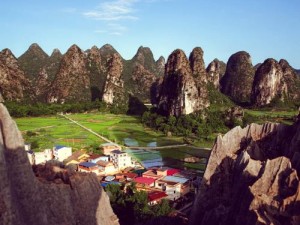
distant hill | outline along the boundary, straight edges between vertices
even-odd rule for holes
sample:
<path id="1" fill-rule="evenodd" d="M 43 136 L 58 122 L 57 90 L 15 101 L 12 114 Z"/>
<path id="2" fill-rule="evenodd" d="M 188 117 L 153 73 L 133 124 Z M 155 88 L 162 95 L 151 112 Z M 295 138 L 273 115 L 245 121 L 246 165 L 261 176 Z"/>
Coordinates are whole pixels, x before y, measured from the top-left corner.
<path id="1" fill-rule="evenodd" d="M 84 51 L 75 45 L 71 46 L 64 55 L 58 49 L 54 49 L 50 57 L 38 44 L 34 43 L 18 59 L 7 48 L 1 52 L 0 69 L 1 74 L 0 91 L 5 100 L 13 101 L 58 103 L 71 102 L 82 102 L 99 100 L 111 105 L 128 105 L 130 96 L 138 98 L 142 102 L 150 102 L 158 107 L 161 112 L 170 115 L 177 115 L 186 114 L 206 108 L 210 105 L 227 105 L 230 100 L 242 106 L 252 104 L 262 106 L 270 104 L 284 103 L 288 102 L 298 105 L 300 84 L 300 70 L 293 70 L 285 59 L 274 63 L 277 73 L 271 71 L 266 63 L 252 65 L 250 55 L 244 51 L 237 52 L 230 57 L 227 63 L 215 59 L 206 67 L 203 59 L 204 51 L 199 47 L 194 48 L 189 57 L 180 49 L 175 50 L 167 59 L 161 56 L 156 62 L 150 48 L 141 46 L 131 60 L 125 60 L 112 45 L 106 44 L 100 48 L 94 46 Z M 279 85 L 272 86 L 273 81 Z"/>

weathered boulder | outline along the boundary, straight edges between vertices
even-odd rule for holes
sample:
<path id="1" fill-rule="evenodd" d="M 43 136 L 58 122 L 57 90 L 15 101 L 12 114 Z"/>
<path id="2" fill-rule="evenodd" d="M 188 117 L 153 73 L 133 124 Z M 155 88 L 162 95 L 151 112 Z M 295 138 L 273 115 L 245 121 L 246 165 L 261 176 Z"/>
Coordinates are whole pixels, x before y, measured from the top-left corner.
<path id="1" fill-rule="evenodd" d="M 0 91 L 4 99 L 10 101 L 20 101 L 24 99 L 25 95 L 25 91 L 28 87 L 29 89 L 30 82 L 26 78 L 24 72 L 21 70 L 15 57 L 9 49 L 5 49 L 0 52 Z"/>
<path id="2" fill-rule="evenodd" d="M 24 149 L 24 143 L 21 134 L 18 130 L 16 124 L 12 120 L 3 104 L 0 104 L 0 120 L 1 124 L 0 137 L 0 224 L 11 225 L 62 225 L 66 224 L 75 225 L 81 224 L 100 225 L 109 225 L 118 224 L 118 220 L 111 208 L 108 197 L 99 184 L 97 177 L 93 174 L 71 172 L 53 165 L 49 165 L 36 169 L 34 174 Z"/>
<path id="3" fill-rule="evenodd" d="M 70 102 L 74 101 L 78 102 L 85 101 L 91 101 L 90 80 L 88 72 L 86 66 L 85 55 L 83 51 L 76 45 L 72 45 L 64 55 L 61 61 L 60 67 L 58 72 L 51 86 L 50 91 L 47 98 L 48 102 Z"/>
<path id="4" fill-rule="evenodd" d="M 276 60 L 272 59 L 266 59 L 264 63 L 260 65 L 256 71 L 252 89 L 251 100 L 252 104 L 256 106 L 263 106 L 269 104 L 273 101 L 279 100 L 280 101 L 285 101 L 285 97 L 287 93 L 287 85 L 284 79 L 284 74 L 281 66 Z"/>
<path id="5" fill-rule="evenodd" d="M 197 196 L 192 209 L 190 224 L 208 224 L 212 225 L 239 224 L 243 224 L 247 225 L 254 224 L 299 224 L 300 220 L 300 187 L 299 183 L 300 165 L 300 120 L 291 126 L 269 123 L 262 125 L 252 124 L 244 128 L 236 127 L 223 136 L 218 137 L 212 149 L 206 170 Z"/>
<path id="6" fill-rule="evenodd" d="M 246 51 L 241 51 L 232 55 L 229 59 L 227 65 L 225 74 L 221 80 L 221 90 L 224 94 L 229 96 L 231 99 L 237 103 L 249 103 L 250 99 L 252 84 L 255 72 L 253 67 L 250 55 Z"/>
<path id="7" fill-rule="evenodd" d="M 161 113 L 165 115 L 173 115 L 178 116 L 184 114 L 189 114 L 196 111 L 203 109 L 209 105 L 207 98 L 203 98 L 203 95 L 200 93 L 193 75 L 190 64 L 184 52 L 178 49 L 173 52 L 169 57 L 166 64 L 165 75 L 161 87 L 159 106 L 158 106 Z"/>

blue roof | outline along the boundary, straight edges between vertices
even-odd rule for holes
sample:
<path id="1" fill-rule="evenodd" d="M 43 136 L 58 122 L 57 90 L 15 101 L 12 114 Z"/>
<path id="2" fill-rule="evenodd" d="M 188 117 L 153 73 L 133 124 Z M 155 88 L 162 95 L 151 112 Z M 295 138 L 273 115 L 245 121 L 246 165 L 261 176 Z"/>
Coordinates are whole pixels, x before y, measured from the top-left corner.
<path id="1" fill-rule="evenodd" d="M 67 146 L 60 145 L 56 145 L 55 148 L 57 150 L 61 149 Z"/>
<path id="2" fill-rule="evenodd" d="M 166 176 L 161 180 L 165 181 L 169 181 L 172 182 L 180 183 L 182 184 L 187 182 L 188 180 L 188 179 L 180 177 L 170 176 Z"/>
<path id="3" fill-rule="evenodd" d="M 107 185 L 111 185 L 109 184 L 114 185 L 121 185 L 121 183 L 116 181 L 112 181 L 108 182 L 101 182 L 101 186 L 103 187 L 107 187 Z"/>
<path id="4" fill-rule="evenodd" d="M 78 164 L 81 166 L 83 166 L 88 168 L 93 167 L 98 165 L 96 163 L 88 162 L 82 162 Z"/>

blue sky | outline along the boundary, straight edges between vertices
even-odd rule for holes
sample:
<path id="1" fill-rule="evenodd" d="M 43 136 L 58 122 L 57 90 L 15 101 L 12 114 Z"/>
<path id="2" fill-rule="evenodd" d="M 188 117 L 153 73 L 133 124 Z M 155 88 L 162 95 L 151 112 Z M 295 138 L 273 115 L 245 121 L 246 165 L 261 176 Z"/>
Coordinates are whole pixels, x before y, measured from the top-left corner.
<path id="1" fill-rule="evenodd" d="M 54 48 L 58 48 L 64 53 L 72 44 L 76 44 L 84 50 L 95 45 L 99 47 L 107 43 L 113 45 L 120 54 L 126 59 L 132 58 L 140 45 L 152 48 L 155 59 L 162 55 L 166 58 L 174 50 L 178 48 L 183 49 L 188 56 L 194 47 L 199 46 L 203 48 L 206 65 L 215 58 L 228 62 L 228 58 L 237 51 L 244 50 L 250 53 L 254 64 L 262 62 L 267 58 L 287 59 L 293 67 L 300 69 L 300 0 L 294 0 L 198 0 L 65 0 L 50 0 L 46 1 L 36 0 L 2 0 L 0 9 L 1 19 L 0 49 L 10 48 L 18 58 L 33 43 L 38 43 L 49 55 Z"/>

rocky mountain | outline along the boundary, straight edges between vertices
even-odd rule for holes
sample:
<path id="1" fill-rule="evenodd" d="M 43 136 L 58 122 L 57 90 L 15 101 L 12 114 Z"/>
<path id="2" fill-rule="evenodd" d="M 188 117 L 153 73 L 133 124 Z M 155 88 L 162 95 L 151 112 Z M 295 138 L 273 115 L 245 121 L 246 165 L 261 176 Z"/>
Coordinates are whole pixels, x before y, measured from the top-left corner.
<path id="1" fill-rule="evenodd" d="M 115 53 L 114 53 L 110 59 L 108 61 L 108 73 L 105 84 L 102 100 L 108 104 L 112 104 L 115 102 L 119 103 L 123 103 L 124 102 L 124 98 L 126 98 L 124 88 L 124 82 L 122 78 L 123 66 L 122 59 L 119 54 Z"/>
<path id="2" fill-rule="evenodd" d="M 249 225 L 256 224 L 276 224 L 295 225 L 300 223 L 300 185 L 299 181 L 300 167 L 300 122 L 299 120 L 293 125 L 289 126 L 285 125 L 268 123 L 262 125 L 252 124 L 244 128 L 236 127 L 223 136 L 218 137 L 212 149 L 206 170 L 197 196 L 193 206 L 191 217 L 191 225 L 206 224 L 214 225 L 241 224 Z"/>
<path id="3" fill-rule="evenodd" d="M 156 61 L 154 59 L 153 54 L 150 48 L 141 46 L 138 50 L 134 57 L 130 60 L 124 63 L 124 74 L 125 88 L 131 93 L 135 96 L 144 101 L 150 102 L 151 95 L 150 90 L 152 85 L 164 70 L 164 58 L 162 57 Z"/>
<path id="4" fill-rule="evenodd" d="M 82 224 L 99 225 L 118 225 L 118 219 L 113 212 L 107 195 L 100 186 L 96 176 L 94 174 L 78 173 L 64 169 L 53 163 L 49 163 L 44 166 L 35 167 L 34 172 L 28 160 L 26 152 L 24 150 L 24 143 L 21 134 L 18 130 L 16 124 L 12 120 L 3 104 L 0 104 L 0 118 L 1 122 L 0 137 L 0 219 L 0 224 L 11 225 L 59 225 L 67 224 L 74 225 Z"/>
<path id="5" fill-rule="evenodd" d="M 18 58 L 18 62 L 20 66 L 20 67 L 24 72 L 27 78 L 31 80 L 35 80 L 41 70 L 46 64 L 49 58 L 49 57 L 38 44 L 34 43 L 29 47 L 27 51 Z"/>
<path id="6" fill-rule="evenodd" d="M 25 93 L 30 83 L 26 78 L 24 73 L 19 66 L 18 62 L 16 58 L 9 49 L 5 49 L 0 52 L 0 89 L 4 99 L 10 101 L 19 101 L 23 100 L 26 94 Z"/>
<path id="7" fill-rule="evenodd" d="M 161 113 L 165 115 L 173 115 L 178 116 L 184 114 L 189 114 L 196 111 L 200 110 L 208 106 L 207 98 L 205 99 L 202 98 L 201 88 L 202 87 L 198 86 L 200 77 L 199 79 L 200 74 L 194 75 L 190 64 L 184 52 L 178 49 L 173 52 L 169 57 L 166 64 L 165 75 L 163 81 L 161 85 L 161 89 L 158 108 Z M 197 71 L 194 66 L 194 74 Z"/>
<path id="8" fill-rule="evenodd" d="M 283 71 L 280 65 L 276 60 L 272 59 L 266 59 L 263 64 L 257 68 L 253 84 L 251 100 L 253 105 L 259 106 L 263 106 L 271 103 L 275 98 L 283 102 L 287 91 L 287 86 L 284 80 L 283 76 Z"/>
<path id="9" fill-rule="evenodd" d="M 101 50 L 99 49 L 95 46 L 92 47 L 92 48 L 86 51 L 87 58 L 86 59 L 86 65 L 90 79 L 90 85 L 92 102 L 93 101 L 97 99 L 101 100 L 102 98 L 106 77 L 104 65 L 106 64 L 106 58 L 104 62 L 104 60 L 102 56 L 101 55 Z M 105 56 L 108 57 L 109 55 Z"/>
<path id="10" fill-rule="evenodd" d="M 206 70 L 207 76 L 208 81 L 212 83 L 216 89 L 219 89 L 220 85 L 220 80 L 223 76 L 225 74 L 226 68 L 226 64 L 222 61 L 217 60 L 219 59 L 215 59 L 207 66 Z"/>
<path id="11" fill-rule="evenodd" d="M 286 97 L 288 101 L 296 102 L 300 102 L 300 79 L 295 71 L 289 64 L 286 60 L 282 59 L 279 61 L 279 65 L 281 66 L 283 73 L 283 82 L 286 83 L 287 87 L 287 90 Z"/>
<path id="12" fill-rule="evenodd" d="M 244 51 L 240 51 L 232 55 L 229 59 L 227 64 L 226 71 L 224 75 L 221 80 L 221 90 L 224 94 L 229 96 L 232 100 L 239 104 L 246 103 L 250 102 L 250 99 L 252 84 L 254 77 L 255 71 L 253 67 L 249 53 Z"/>
<path id="13" fill-rule="evenodd" d="M 86 67 L 85 54 L 77 45 L 71 46 L 63 57 L 61 61 L 59 70 L 51 86 L 50 91 L 48 94 L 47 99 L 48 102 L 60 102 L 60 103 L 73 101 L 77 102 L 84 101 L 91 101 L 90 80 L 88 72 Z"/>

